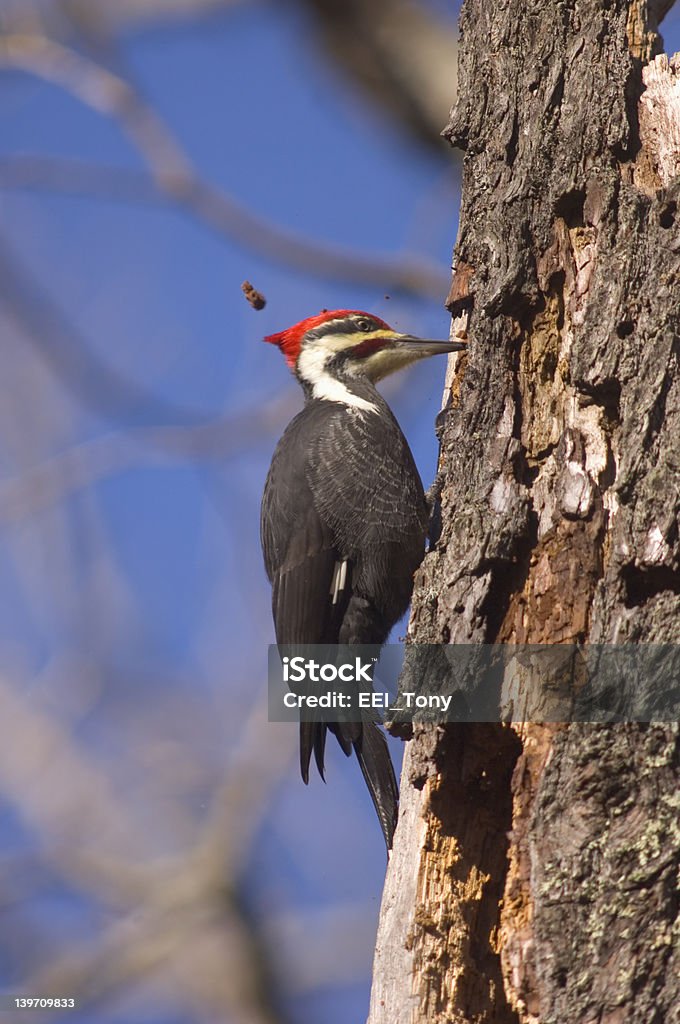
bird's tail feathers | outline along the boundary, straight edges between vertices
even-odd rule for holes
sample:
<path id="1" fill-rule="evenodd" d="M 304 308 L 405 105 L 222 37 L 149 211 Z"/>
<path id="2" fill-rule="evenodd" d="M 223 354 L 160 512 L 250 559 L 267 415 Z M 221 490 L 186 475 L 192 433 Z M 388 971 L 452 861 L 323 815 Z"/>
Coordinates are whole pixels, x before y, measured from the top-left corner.
<path id="1" fill-rule="evenodd" d="M 342 749 L 346 756 L 351 756 L 353 743 L 361 727 L 352 726 L 348 736 L 346 726 L 333 723 L 326 723 L 320 715 L 312 720 L 300 722 L 300 764 L 302 779 L 306 785 L 309 781 L 309 768 L 313 752 L 319 775 L 325 782 L 325 747 L 328 728 L 335 734 Z"/>
<path id="2" fill-rule="evenodd" d="M 302 779 L 305 784 L 309 784 L 309 769 L 312 753 L 314 751 L 316 763 L 321 776 L 325 782 L 324 771 L 324 756 L 326 725 L 320 720 L 300 721 L 300 767 Z"/>
<path id="3" fill-rule="evenodd" d="M 375 808 L 388 850 L 392 848 L 393 837 L 397 821 L 399 796 L 397 782 L 386 740 L 381 730 L 373 721 L 365 720 L 361 723 L 327 723 L 320 717 L 313 720 L 300 722 L 300 764 L 302 779 L 306 785 L 309 781 L 309 769 L 313 753 L 321 777 L 325 782 L 325 765 L 324 760 L 326 733 L 329 728 L 335 734 L 344 753 L 349 756 L 353 747 Z"/>
<path id="4" fill-rule="evenodd" d="M 398 816 L 398 786 L 386 740 L 380 728 L 374 722 L 364 722 L 361 737 L 353 745 L 365 780 L 373 801 L 380 823 L 388 850 L 391 850 Z"/>

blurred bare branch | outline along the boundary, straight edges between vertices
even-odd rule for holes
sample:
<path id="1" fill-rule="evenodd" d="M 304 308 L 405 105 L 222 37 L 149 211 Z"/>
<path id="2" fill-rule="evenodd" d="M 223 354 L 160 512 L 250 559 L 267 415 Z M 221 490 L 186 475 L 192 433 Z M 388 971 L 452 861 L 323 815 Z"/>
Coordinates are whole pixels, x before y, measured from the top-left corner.
<path id="1" fill-rule="evenodd" d="M 413 133 L 419 141 L 437 149 L 441 156 L 455 158 L 439 138 L 456 90 L 455 57 L 458 36 L 452 23 L 418 0 L 372 0 L 371 4 L 356 0 L 288 0 L 289 5 L 302 5 L 310 10 L 318 27 L 320 40 L 331 58 L 394 119 Z M 150 22 L 202 18 L 254 2 L 250 0 L 71 0 L 0 0 L 0 31 L 37 31 L 49 37 L 68 39 L 72 29 L 106 40 Z"/>
<path id="2" fill-rule="evenodd" d="M 200 181 L 187 190 L 179 189 L 176 180 L 173 188 L 158 191 L 151 180 L 139 172 L 55 158 L 21 157 L 0 157 L 0 187 L 42 190 L 112 201 L 166 203 L 173 205 L 198 218 L 208 227 L 260 256 L 309 275 L 367 287 L 385 288 L 395 295 L 411 295 L 440 300 L 450 286 L 449 275 L 438 265 L 421 258 L 380 256 L 365 257 L 363 254 L 322 247 L 277 229 L 234 203 L 223 193 Z"/>
<path id="3" fill-rule="evenodd" d="M 456 67 L 457 33 L 452 22 L 438 15 L 425 4 L 407 0 L 316 0 L 304 0 L 305 4 L 314 14 L 323 40 L 331 56 L 350 74 L 396 119 L 404 124 L 423 141 L 436 147 L 444 157 L 448 148 L 440 138 L 457 89 Z"/>
<path id="4" fill-rule="evenodd" d="M 107 33 L 130 29 L 138 24 L 160 19 L 166 20 L 174 18 L 197 18 L 219 11 L 244 5 L 253 0 L 116 0 L 115 4 L 108 0 L 62 0 L 62 6 L 72 20 L 89 23 L 98 30 Z"/>
<path id="5" fill-rule="evenodd" d="M 128 30 L 156 20 L 193 19 L 246 4 L 253 0 L 117 0 L 113 3 L 109 0 L 0 0 L 0 31 L 35 30 L 54 36 L 65 33 L 71 22 L 87 24 L 91 31 L 106 34 Z"/>
<path id="6" fill-rule="evenodd" d="M 174 187 L 184 189 L 193 177 L 189 162 L 152 107 L 144 104 L 129 84 L 121 78 L 73 49 L 42 35 L 8 33 L 0 36 L 0 67 L 18 69 L 36 75 L 61 87 L 101 114 L 117 120 L 135 145 L 158 186 L 172 191 Z"/>
<path id="7" fill-rule="evenodd" d="M 45 858 L 76 887 L 88 886 L 96 900 L 127 908 L 125 914 L 104 930 L 99 942 L 59 957 L 26 981 L 25 991 L 67 991 L 77 996 L 81 1007 L 124 990 L 171 963 L 184 977 L 184 992 L 191 992 L 188 973 L 195 978 L 193 998 L 213 1013 L 221 1006 L 230 1021 L 272 1024 L 279 1019 L 262 984 L 261 943 L 235 897 L 235 887 L 245 857 L 279 780 L 295 750 L 294 730 L 281 726 L 272 730 L 266 716 L 266 700 L 256 703 L 226 772 L 225 783 L 213 797 L 213 809 L 192 850 L 179 858 L 160 861 L 153 856 L 153 837 L 140 828 L 109 783 L 64 728 L 11 687 L 0 680 L 0 716 L 8 733 L 0 749 L 0 794 L 15 805 L 25 820 L 41 835 Z"/>
<path id="8" fill-rule="evenodd" d="M 267 402 L 256 412 L 229 415 L 195 426 L 151 427 L 101 436 L 75 446 L 13 478 L 0 482 L 0 523 L 22 522 L 39 511 L 102 479 L 136 467 L 161 464 L 166 465 L 182 461 L 223 461 L 234 455 L 241 455 L 254 445 L 279 432 L 292 415 L 300 401 L 292 392 Z"/>
<path id="9" fill-rule="evenodd" d="M 442 301 L 449 286 L 448 274 L 425 259 L 405 255 L 398 258 L 376 254 L 366 258 L 362 253 L 321 245 L 271 225 L 201 179 L 187 157 L 154 110 L 149 107 L 128 81 L 64 46 L 37 36 L 0 36 L 0 66 L 22 68 L 57 83 L 99 111 L 117 119 L 140 150 L 156 189 L 166 200 L 178 206 L 214 230 L 264 258 L 312 276 L 366 286 L 385 288 L 396 294 L 416 295 Z M 148 200 L 151 196 L 142 179 L 136 182 L 130 172 L 80 166 L 77 190 L 86 194 L 89 184 L 99 198 L 104 198 L 104 182 L 113 184 L 111 198 L 137 198 Z M 27 168 L 27 187 L 47 187 L 75 192 L 72 184 L 66 180 L 64 164 L 50 165 L 44 159 Z M 19 186 L 18 164 L 6 168 L 5 185 L 10 181 Z"/>
<path id="10" fill-rule="evenodd" d="M 19 808 L 23 819 L 42 837 L 47 848 L 62 872 L 82 884 L 83 878 L 73 860 L 76 852 L 83 856 L 91 845 L 104 845 L 111 857 L 136 848 L 137 856 L 142 852 L 139 845 L 142 834 L 133 828 L 115 796 L 110 782 L 77 752 L 68 733 L 46 713 L 42 714 L 8 682 L 0 680 L 0 718 L 6 725 L 6 736 L 0 748 L 0 793 Z"/>
<path id="11" fill-rule="evenodd" d="M 230 1024 L 280 1024 L 281 1018 L 272 1004 L 272 991 L 262 983 L 263 974 L 259 962 L 260 949 L 243 919 L 218 892 L 200 894 L 184 890 L 165 906 L 133 908 L 128 916 L 109 928 L 101 942 L 93 949 L 91 945 L 66 953 L 27 981 L 26 992 L 73 992 L 81 1011 L 95 1007 L 107 999 L 120 998 L 142 984 L 153 985 L 154 976 L 163 969 L 166 974 L 166 996 L 169 988 L 175 1004 L 201 1011 L 201 1019 L 211 1019 L 216 1012 Z"/>

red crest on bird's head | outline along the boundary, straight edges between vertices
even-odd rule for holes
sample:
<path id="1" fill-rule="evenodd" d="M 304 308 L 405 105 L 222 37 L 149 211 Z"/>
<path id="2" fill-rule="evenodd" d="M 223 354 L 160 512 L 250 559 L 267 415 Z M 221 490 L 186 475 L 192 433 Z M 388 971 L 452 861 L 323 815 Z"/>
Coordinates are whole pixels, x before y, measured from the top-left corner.
<path id="1" fill-rule="evenodd" d="M 329 321 L 344 319 L 351 316 L 364 317 L 369 318 L 385 329 L 390 330 L 389 325 L 375 316 L 358 310 L 343 309 L 330 311 L 326 310 L 317 315 L 305 319 L 281 332 L 267 336 L 263 340 L 268 343 L 277 345 L 284 356 L 288 365 L 291 369 L 295 368 L 302 344 L 303 339 L 307 332 Z"/>

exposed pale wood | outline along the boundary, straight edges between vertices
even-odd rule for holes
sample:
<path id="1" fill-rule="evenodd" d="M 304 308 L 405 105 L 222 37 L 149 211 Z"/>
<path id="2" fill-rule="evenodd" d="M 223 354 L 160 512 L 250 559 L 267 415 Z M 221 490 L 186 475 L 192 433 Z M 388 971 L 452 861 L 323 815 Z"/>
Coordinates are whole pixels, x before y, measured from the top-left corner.
<path id="1" fill-rule="evenodd" d="M 473 727 L 419 728 L 407 751 L 402 777 L 402 801 L 398 831 L 386 880 L 377 944 L 370 1020 L 373 1024 L 464 1021 L 475 1019 L 481 1008 L 498 1023 L 514 1019 L 505 1005 L 497 946 L 497 910 L 502 893 L 511 809 L 510 776 L 519 745 L 510 728 L 486 724 Z"/>
<path id="2" fill-rule="evenodd" d="M 666 54 L 661 54 L 643 69 L 643 79 L 645 86 L 639 105 L 640 136 L 648 163 L 656 172 L 659 187 L 667 187 L 680 173 L 680 54 L 676 54 L 670 61 Z"/>
<path id="3" fill-rule="evenodd" d="M 406 1021 L 416 1017 L 420 1007 L 419 994 L 413 985 L 414 973 L 413 947 L 408 938 L 414 907 L 419 903 L 418 878 L 419 859 L 413 856 L 413 851 L 422 851 L 426 842 L 425 808 L 427 795 L 422 786 L 408 785 L 402 789 L 398 834 L 388 867 L 375 952 L 374 969 L 375 980 L 371 995 L 370 1019 L 375 1022 Z M 409 744 L 405 753 L 402 777 L 409 778 L 413 744 Z M 399 934 L 404 940 L 395 944 L 393 938 Z"/>

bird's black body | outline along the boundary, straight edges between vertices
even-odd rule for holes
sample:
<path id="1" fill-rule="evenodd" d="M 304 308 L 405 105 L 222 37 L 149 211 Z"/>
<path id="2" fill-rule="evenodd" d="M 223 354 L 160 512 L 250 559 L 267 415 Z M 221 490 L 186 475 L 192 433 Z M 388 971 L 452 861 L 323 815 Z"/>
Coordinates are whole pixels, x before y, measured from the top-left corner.
<path id="1" fill-rule="evenodd" d="M 278 345 L 305 392 L 305 406 L 287 428 L 276 449 L 266 483 L 262 506 L 261 533 L 266 571 L 272 584 L 272 607 L 278 645 L 336 644 L 381 646 L 411 600 L 414 574 L 423 557 L 430 513 L 411 451 L 392 412 L 374 387 L 374 382 L 418 359 L 463 348 L 464 343 L 426 341 L 393 331 L 384 321 L 360 311 L 341 310 L 319 314 L 265 340 Z M 312 752 L 323 777 L 325 733 L 332 730 L 346 754 L 355 751 L 378 814 L 387 844 L 390 848 L 397 818 L 398 790 L 385 738 L 369 713 L 358 723 L 304 720 L 300 725 L 302 777 L 307 783 Z"/>
<path id="2" fill-rule="evenodd" d="M 406 611 L 413 589 L 413 576 L 423 557 L 428 518 L 428 512 L 422 485 L 410 449 L 390 409 L 370 383 L 353 385 L 353 391 L 369 398 L 377 411 L 363 411 L 335 402 L 311 398 L 287 428 L 275 452 L 265 488 L 262 509 L 262 540 L 266 570 L 273 586 L 272 601 L 277 643 L 384 644 L 393 625 Z M 333 728 L 347 754 L 354 746 L 368 782 L 389 846 L 396 819 L 397 788 L 385 740 L 376 725 L 366 720 L 356 739 L 343 735 L 346 725 Z M 312 748 L 322 752 L 326 726 L 321 723 L 301 723 L 302 774 L 306 781 Z M 332 583 L 337 565 L 347 558 L 346 584 L 334 605 Z"/>
<path id="3" fill-rule="evenodd" d="M 429 515 L 422 486 L 410 449 L 389 407 L 370 384 L 361 390 L 370 392 L 379 412 L 361 412 L 338 403 L 311 399 L 287 427 L 276 449 L 266 483 L 262 506 L 262 540 L 266 569 L 273 586 L 273 611 L 278 644 L 313 643 L 382 644 L 410 601 L 414 573 L 422 559 Z M 335 563 L 349 559 L 342 620 L 333 613 L 330 592 Z"/>

